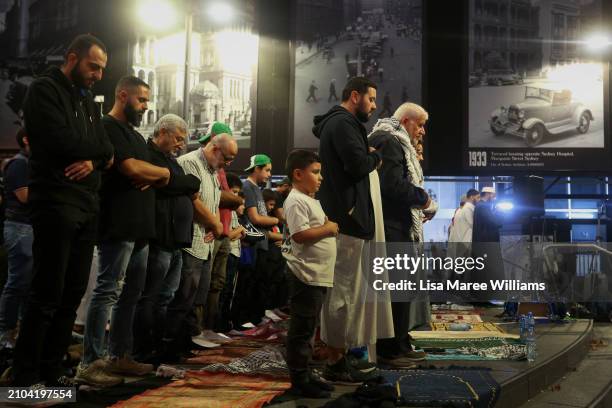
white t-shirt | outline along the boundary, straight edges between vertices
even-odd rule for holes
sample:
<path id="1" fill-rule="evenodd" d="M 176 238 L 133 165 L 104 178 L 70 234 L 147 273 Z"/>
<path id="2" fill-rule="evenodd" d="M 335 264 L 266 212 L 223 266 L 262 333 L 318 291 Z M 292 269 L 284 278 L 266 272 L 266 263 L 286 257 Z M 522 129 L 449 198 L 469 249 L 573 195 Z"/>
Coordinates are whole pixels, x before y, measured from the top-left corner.
<path id="1" fill-rule="evenodd" d="M 300 244 L 290 238 L 290 246 L 286 245 L 283 248 L 283 255 L 287 261 L 288 267 L 296 277 L 306 284 L 316 286 L 333 287 L 334 269 L 336 257 L 336 239 L 332 237 L 327 237 L 316 242 Z M 319 201 L 293 188 L 284 203 L 283 207 L 288 229 L 288 236 L 292 236 L 297 233 L 315 227 L 323 226 L 326 217 Z"/>

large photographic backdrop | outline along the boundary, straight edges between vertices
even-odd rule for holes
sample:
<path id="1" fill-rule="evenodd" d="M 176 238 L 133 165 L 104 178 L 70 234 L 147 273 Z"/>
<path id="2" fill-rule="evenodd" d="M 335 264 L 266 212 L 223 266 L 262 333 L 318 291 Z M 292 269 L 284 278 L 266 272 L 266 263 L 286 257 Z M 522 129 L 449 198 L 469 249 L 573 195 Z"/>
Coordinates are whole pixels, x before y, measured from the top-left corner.
<path id="1" fill-rule="evenodd" d="M 293 119 L 294 129 L 293 148 L 318 148 L 318 140 L 312 135 L 313 117 L 326 112 L 333 106 L 340 103 L 342 90 L 348 78 L 357 75 L 366 76 L 377 84 L 377 110 L 367 125 L 370 130 L 378 118 L 391 116 L 397 107 L 404 101 L 421 102 L 421 66 L 422 0 L 296 0 L 295 5 L 294 78 L 293 95 Z"/>
<path id="2" fill-rule="evenodd" d="M 464 167 L 470 170 L 486 169 L 503 171 L 602 170 L 609 167 L 608 158 L 609 143 L 605 133 L 607 115 L 604 90 L 607 85 L 607 65 L 602 63 L 601 52 L 591 48 L 585 40 L 601 29 L 602 11 L 601 0 L 470 0 L 468 24 L 469 34 L 468 120 Z"/>
<path id="3" fill-rule="evenodd" d="M 226 12 L 211 16 L 211 2 L 199 2 L 193 11 L 193 21 L 189 44 L 189 70 L 185 76 L 187 41 L 184 9 L 180 7 L 181 2 L 168 2 L 168 9 L 164 15 L 155 7 L 147 7 L 146 2 L 140 2 L 139 13 L 134 13 L 134 3 L 121 0 L 105 0 L 92 10 L 87 0 L 75 0 L 58 7 L 55 0 L 21 1 L 0 1 L 0 43 L 6 46 L 0 48 L 0 155 L 11 154 L 17 149 L 15 135 L 22 121 L 22 105 L 29 84 L 50 66 L 62 64 L 64 52 L 76 33 L 93 33 L 105 43 L 108 51 L 108 63 L 102 80 L 91 89 L 104 114 L 111 108 L 114 98 L 114 86 L 121 76 L 129 74 L 139 77 L 150 85 L 150 101 L 139 130 L 145 138 L 152 134 L 155 122 L 162 116 L 169 113 L 183 115 L 189 126 L 189 149 L 199 147 L 198 139 L 207 133 L 213 121 L 221 121 L 230 125 L 240 148 L 251 148 L 254 131 L 254 113 L 256 109 L 258 49 L 259 39 L 255 27 L 255 0 L 237 0 L 228 2 Z"/>

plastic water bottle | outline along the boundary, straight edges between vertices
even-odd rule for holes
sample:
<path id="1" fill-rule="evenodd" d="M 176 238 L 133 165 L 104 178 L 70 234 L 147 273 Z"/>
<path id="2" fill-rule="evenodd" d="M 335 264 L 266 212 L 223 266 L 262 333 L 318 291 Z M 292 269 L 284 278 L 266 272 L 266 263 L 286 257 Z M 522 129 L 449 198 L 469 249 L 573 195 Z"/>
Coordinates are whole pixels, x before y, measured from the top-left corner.
<path id="1" fill-rule="evenodd" d="M 537 355 L 537 347 L 535 335 L 534 327 L 529 327 L 526 338 L 526 349 L 527 359 L 529 363 L 533 363 L 536 359 Z"/>
<path id="2" fill-rule="evenodd" d="M 520 315 L 519 322 L 519 330 L 520 338 L 521 342 L 525 342 L 527 330 L 527 322 L 526 317 L 523 313 L 523 315 Z"/>
<path id="3" fill-rule="evenodd" d="M 532 327 L 535 335 L 535 319 L 532 312 L 529 312 L 527 316 L 527 329 L 528 331 Z"/>

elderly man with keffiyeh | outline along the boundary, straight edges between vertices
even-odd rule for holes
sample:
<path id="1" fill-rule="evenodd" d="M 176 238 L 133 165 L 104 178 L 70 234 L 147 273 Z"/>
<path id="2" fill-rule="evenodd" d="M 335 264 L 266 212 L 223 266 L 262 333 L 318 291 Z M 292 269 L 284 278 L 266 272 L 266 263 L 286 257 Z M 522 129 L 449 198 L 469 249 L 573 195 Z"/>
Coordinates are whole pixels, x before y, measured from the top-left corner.
<path id="1" fill-rule="evenodd" d="M 419 105 L 412 103 L 404 103 L 397 109 L 392 117 L 379 120 L 368 137 L 370 146 L 381 149 L 383 156 L 382 167 L 378 170 L 380 179 L 386 243 L 423 243 L 423 222 L 432 218 L 437 209 L 437 204 L 430 198 L 425 190 L 423 173 L 415 147 L 421 142 L 425 132 L 424 126 L 428 118 L 427 112 Z M 377 345 L 378 360 L 396 367 L 408 367 L 425 358 L 425 353 L 412 349 L 408 332 L 417 325 L 426 323 L 429 312 L 428 302 L 409 302 L 405 298 L 401 299 L 398 294 L 393 294 L 392 308 L 395 337 L 390 339 L 379 339 Z M 404 252 L 415 251 L 416 245 L 409 245 L 404 248 Z M 388 256 L 393 256 L 393 250 L 388 250 Z"/>

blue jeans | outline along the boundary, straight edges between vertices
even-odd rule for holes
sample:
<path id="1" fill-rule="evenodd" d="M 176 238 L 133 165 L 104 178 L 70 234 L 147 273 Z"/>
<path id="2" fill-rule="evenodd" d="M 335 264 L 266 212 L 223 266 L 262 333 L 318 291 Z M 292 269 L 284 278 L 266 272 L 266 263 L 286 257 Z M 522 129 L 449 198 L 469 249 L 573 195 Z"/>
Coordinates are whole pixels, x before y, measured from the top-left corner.
<path id="1" fill-rule="evenodd" d="M 143 292 L 136 309 L 136 316 L 134 320 L 134 332 L 135 354 L 137 359 L 146 359 L 160 343 L 163 333 L 167 307 L 178 288 L 181 276 L 182 258 L 181 250 L 168 251 L 152 245 L 149 250 L 146 282 Z"/>
<path id="2" fill-rule="evenodd" d="M 148 244 L 131 241 L 106 241 L 99 245 L 99 259 L 100 265 L 97 275 L 96 282 L 87 316 L 85 328 L 83 364 L 88 364 L 104 356 L 105 327 L 108 320 L 109 311 L 112 306 L 111 326 L 108 344 L 108 356 L 117 357 L 131 356 L 133 344 L 133 324 L 136 306 L 143 290 L 146 278 L 147 262 L 149 249 Z"/>
<path id="3" fill-rule="evenodd" d="M 33 257 L 32 253 L 33 235 L 33 230 L 31 225 L 7 220 L 4 224 L 4 235 L 5 245 L 8 255 L 8 277 L 0 298 L 0 335 L 4 332 L 16 328 L 18 318 L 23 315 L 23 310 L 31 284 L 33 276 Z"/>

